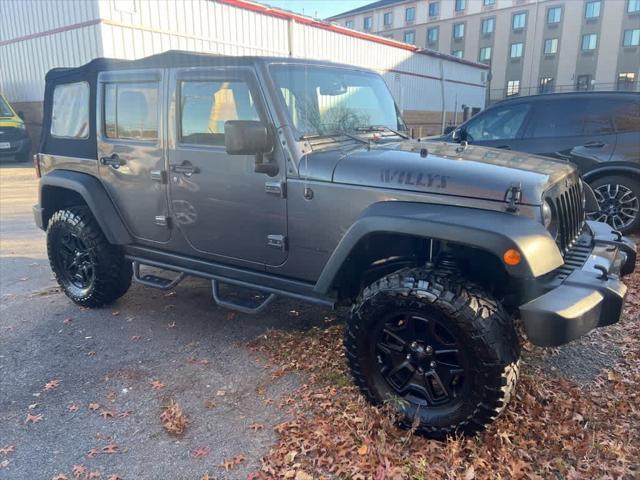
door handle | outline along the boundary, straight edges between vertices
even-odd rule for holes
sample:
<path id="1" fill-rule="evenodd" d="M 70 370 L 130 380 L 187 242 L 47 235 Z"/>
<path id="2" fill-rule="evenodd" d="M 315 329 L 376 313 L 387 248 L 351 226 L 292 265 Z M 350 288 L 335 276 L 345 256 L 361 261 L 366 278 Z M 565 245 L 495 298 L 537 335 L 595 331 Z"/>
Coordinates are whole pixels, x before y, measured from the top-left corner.
<path id="1" fill-rule="evenodd" d="M 605 143 L 598 141 L 593 141 L 585 144 L 583 146 L 587 148 L 601 148 L 605 146 Z"/>
<path id="2" fill-rule="evenodd" d="M 100 158 L 100 162 L 101 164 L 106 166 L 110 166 L 116 169 L 125 164 L 126 162 L 122 159 L 115 153 L 110 156 L 106 157 L 102 157 Z"/>
<path id="3" fill-rule="evenodd" d="M 502 145 L 495 148 L 507 150 L 511 150 L 511 147 L 508 145 Z"/>
<path id="4" fill-rule="evenodd" d="M 185 161 L 178 165 L 171 165 L 171 171 L 175 173 L 179 173 L 183 174 L 188 177 L 189 177 L 195 173 L 200 173 L 200 168 L 193 166 L 190 161 Z"/>

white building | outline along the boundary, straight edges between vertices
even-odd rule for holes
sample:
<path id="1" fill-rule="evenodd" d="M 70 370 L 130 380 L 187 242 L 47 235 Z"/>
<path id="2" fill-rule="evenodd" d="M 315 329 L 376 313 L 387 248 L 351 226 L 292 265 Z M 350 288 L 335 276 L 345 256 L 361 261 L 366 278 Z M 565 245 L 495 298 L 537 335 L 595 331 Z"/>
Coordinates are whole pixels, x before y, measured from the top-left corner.
<path id="1" fill-rule="evenodd" d="M 374 69 L 383 75 L 410 125 L 420 134 L 436 133 L 453 120 L 453 112 L 461 113 L 463 105 L 477 110 L 485 106 L 486 65 L 418 48 L 412 45 L 359 32 L 244 0 L 1 0 L 0 5 L 0 89 L 18 109 L 24 111 L 35 139 L 38 134 L 46 71 L 55 67 L 78 66 L 98 57 L 134 59 L 174 49 L 229 55 L 270 55 L 322 59 Z"/>

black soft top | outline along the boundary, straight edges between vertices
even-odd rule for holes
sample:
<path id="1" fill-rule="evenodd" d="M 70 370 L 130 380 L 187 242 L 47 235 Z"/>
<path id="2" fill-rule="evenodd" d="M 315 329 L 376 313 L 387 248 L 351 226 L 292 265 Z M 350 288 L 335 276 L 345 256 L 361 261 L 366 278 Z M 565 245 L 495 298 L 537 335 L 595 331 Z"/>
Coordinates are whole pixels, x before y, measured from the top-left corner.
<path id="1" fill-rule="evenodd" d="M 173 68 L 229 65 L 248 66 L 258 63 L 266 63 L 281 62 L 303 64 L 333 65 L 352 68 L 356 67 L 323 61 L 285 57 L 245 56 L 229 56 L 173 50 L 136 60 L 126 60 L 106 58 L 97 58 L 81 66 L 74 68 L 54 68 L 46 74 L 46 81 L 43 114 L 43 126 L 39 152 L 43 153 L 84 158 L 97 158 L 96 123 L 97 95 L 97 79 L 100 72 L 115 70 L 158 68 Z M 53 137 L 49 134 L 51 127 L 51 115 L 54 89 L 57 85 L 78 82 L 87 81 L 90 87 L 89 130 L 89 135 L 87 139 L 70 139 Z"/>

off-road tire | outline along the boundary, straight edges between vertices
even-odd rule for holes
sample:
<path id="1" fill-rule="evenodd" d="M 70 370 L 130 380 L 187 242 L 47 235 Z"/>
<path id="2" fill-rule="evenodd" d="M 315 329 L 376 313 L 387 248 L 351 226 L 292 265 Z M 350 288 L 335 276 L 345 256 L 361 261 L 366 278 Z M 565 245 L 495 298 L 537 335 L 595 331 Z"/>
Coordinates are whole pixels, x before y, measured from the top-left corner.
<path id="1" fill-rule="evenodd" d="M 620 185 L 629 190 L 631 196 L 635 197 L 634 206 L 637 208 L 640 201 L 640 181 L 633 178 L 620 175 L 609 175 L 597 179 L 590 183 L 591 188 L 595 191 L 608 185 Z M 635 219 L 623 228 L 615 226 L 611 220 L 607 221 L 613 228 L 617 228 L 622 234 L 630 234 L 640 230 L 640 211 L 635 215 Z M 596 215 L 591 217 L 597 220 L 603 221 Z"/>
<path id="2" fill-rule="evenodd" d="M 110 304 L 125 294 L 131 285 L 132 273 L 132 263 L 126 260 L 121 248 L 108 242 L 90 210 L 84 206 L 76 206 L 54 212 L 49 221 L 47 231 L 47 247 L 50 264 L 58 283 L 66 295 L 75 303 L 83 307 L 96 308 Z M 72 283 L 65 272 L 62 264 L 64 260 L 60 252 L 61 248 L 60 239 L 66 235 L 71 235 L 79 239 L 86 248 L 86 258 L 92 265 L 92 280 L 86 288 L 80 288 Z"/>
<path id="3" fill-rule="evenodd" d="M 353 306 L 347 322 L 345 341 L 346 356 L 354 379 L 364 396 L 374 404 L 390 403 L 396 407 L 400 425 L 406 428 L 415 428 L 416 432 L 431 438 L 443 439 L 450 435 L 473 434 L 482 430 L 502 412 L 513 395 L 519 374 L 519 342 L 512 320 L 499 303 L 481 288 L 456 275 L 423 269 L 404 269 L 377 280 L 363 290 Z M 382 375 L 375 346 L 376 336 L 384 317 L 395 309 L 407 309 L 419 311 L 425 315 L 436 315 L 445 320 L 461 348 L 465 350 L 470 361 L 464 375 L 465 381 L 469 381 L 466 395 L 456 399 L 458 403 L 450 407 L 422 407 L 400 399 Z"/>

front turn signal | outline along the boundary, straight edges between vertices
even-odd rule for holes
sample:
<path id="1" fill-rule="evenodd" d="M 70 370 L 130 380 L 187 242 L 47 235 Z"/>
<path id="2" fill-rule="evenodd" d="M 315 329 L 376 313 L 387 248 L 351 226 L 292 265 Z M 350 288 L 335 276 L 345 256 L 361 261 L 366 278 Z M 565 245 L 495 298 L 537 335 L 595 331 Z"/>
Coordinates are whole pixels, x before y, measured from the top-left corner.
<path id="1" fill-rule="evenodd" d="M 514 266 L 518 265 L 521 261 L 521 254 L 515 249 L 509 249 L 504 253 L 503 258 L 504 263 L 510 266 Z"/>

